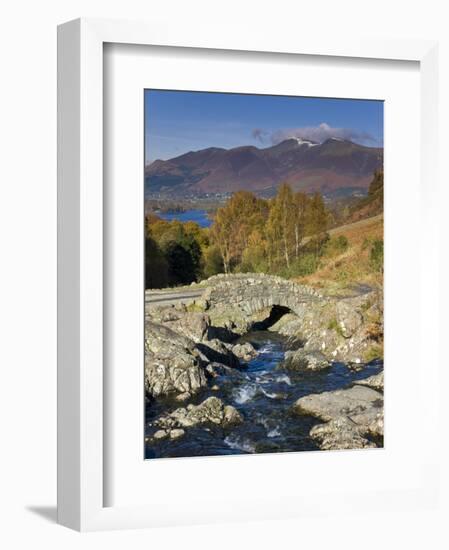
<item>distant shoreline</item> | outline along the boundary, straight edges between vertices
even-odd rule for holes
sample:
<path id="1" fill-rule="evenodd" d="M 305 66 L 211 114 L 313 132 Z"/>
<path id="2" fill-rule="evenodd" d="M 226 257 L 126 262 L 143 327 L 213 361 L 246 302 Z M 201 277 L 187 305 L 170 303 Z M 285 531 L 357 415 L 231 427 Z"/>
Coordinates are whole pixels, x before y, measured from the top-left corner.
<path id="1" fill-rule="evenodd" d="M 175 210 L 163 212 L 154 212 L 157 216 L 166 221 L 178 221 L 184 223 L 188 222 L 192 222 L 196 223 L 203 228 L 207 228 L 211 226 L 213 222 L 209 217 L 207 211 L 203 209 L 191 209 L 182 211 Z"/>

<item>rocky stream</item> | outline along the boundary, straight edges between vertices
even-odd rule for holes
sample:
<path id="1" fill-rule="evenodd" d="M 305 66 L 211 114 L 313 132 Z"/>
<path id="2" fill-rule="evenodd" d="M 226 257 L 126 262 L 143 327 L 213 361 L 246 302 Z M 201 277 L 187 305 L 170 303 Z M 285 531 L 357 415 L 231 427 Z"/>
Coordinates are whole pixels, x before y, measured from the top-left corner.
<path id="1" fill-rule="evenodd" d="M 325 297 L 306 287 L 286 285 L 283 279 L 260 275 L 214 277 L 206 282 L 201 298 L 189 304 L 182 303 L 161 307 L 147 307 L 145 332 L 145 385 L 146 391 L 145 458 L 223 455 L 249 453 L 374 448 L 383 446 L 383 361 L 372 357 L 372 350 L 378 347 L 382 309 L 381 296 L 375 291 L 342 298 Z"/>

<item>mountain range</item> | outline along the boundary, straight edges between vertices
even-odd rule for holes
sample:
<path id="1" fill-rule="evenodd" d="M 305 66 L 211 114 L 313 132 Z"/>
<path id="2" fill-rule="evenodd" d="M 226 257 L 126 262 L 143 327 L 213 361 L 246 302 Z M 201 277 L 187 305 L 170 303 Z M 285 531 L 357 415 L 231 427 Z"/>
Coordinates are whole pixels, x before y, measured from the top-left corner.
<path id="1" fill-rule="evenodd" d="M 283 182 L 289 183 L 295 191 L 313 192 L 318 191 L 326 195 L 339 196 L 356 192 L 366 193 L 376 170 L 383 167 L 383 148 L 368 147 L 338 138 L 331 138 L 321 143 L 295 138 L 290 138 L 265 149 L 252 146 L 242 146 L 230 149 L 212 147 L 197 151 L 192 151 L 168 160 L 156 160 L 145 167 L 145 195 L 161 194 L 173 197 L 209 193 L 226 193 L 244 189 L 266 197 L 274 194 L 278 185 Z"/>

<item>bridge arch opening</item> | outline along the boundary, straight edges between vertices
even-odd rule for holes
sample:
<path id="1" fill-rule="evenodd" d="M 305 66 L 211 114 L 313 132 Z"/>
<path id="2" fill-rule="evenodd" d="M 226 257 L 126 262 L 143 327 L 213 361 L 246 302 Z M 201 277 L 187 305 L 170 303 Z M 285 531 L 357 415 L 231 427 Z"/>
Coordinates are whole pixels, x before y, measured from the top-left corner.
<path id="1" fill-rule="evenodd" d="M 272 326 L 276 323 L 286 314 L 292 312 L 289 307 L 278 305 L 273 305 L 270 310 L 269 316 L 260 321 L 257 321 L 252 324 L 251 329 L 255 331 L 262 330 L 266 330 Z"/>

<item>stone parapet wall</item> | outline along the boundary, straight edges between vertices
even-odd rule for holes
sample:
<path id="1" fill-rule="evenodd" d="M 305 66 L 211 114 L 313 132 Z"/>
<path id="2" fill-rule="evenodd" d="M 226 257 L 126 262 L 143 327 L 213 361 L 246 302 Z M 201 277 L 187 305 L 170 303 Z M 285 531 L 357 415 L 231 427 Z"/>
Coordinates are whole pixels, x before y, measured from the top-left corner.
<path id="1" fill-rule="evenodd" d="M 201 298 L 207 303 L 209 308 L 222 308 L 237 307 L 249 315 L 275 305 L 289 308 L 293 313 L 301 314 L 303 304 L 307 303 L 329 300 L 311 287 L 298 284 L 280 277 L 261 274 L 244 273 L 228 275 L 217 275 L 210 278 L 204 283 L 207 287 Z"/>

